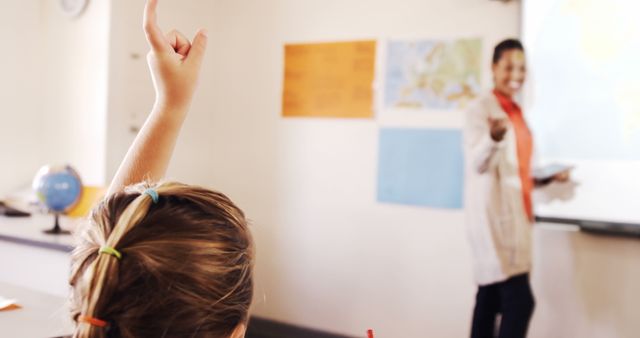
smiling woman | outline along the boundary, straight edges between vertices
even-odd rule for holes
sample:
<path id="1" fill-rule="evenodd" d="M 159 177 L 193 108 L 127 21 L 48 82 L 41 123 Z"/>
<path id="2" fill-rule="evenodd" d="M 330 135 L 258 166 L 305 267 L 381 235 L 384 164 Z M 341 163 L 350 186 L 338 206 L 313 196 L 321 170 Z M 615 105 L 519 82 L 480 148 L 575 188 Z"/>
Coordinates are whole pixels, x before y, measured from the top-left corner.
<path id="1" fill-rule="evenodd" d="M 473 254 L 475 279 L 478 285 L 472 328 L 472 337 L 485 337 L 494 336 L 495 323 L 498 313 L 502 314 L 499 337 L 525 337 L 534 307 L 534 301 L 529 280 L 531 267 L 532 227 L 534 218 L 531 194 L 535 183 L 531 173 L 533 145 L 532 137 L 519 105 L 515 101 L 514 97 L 521 89 L 526 77 L 526 62 L 523 45 L 517 40 L 507 39 L 495 46 L 492 62 L 494 90 L 478 99 L 468 110 L 465 123 L 466 191 L 466 221 Z M 567 173 L 562 173 L 553 178 L 557 180 L 567 180 Z"/>

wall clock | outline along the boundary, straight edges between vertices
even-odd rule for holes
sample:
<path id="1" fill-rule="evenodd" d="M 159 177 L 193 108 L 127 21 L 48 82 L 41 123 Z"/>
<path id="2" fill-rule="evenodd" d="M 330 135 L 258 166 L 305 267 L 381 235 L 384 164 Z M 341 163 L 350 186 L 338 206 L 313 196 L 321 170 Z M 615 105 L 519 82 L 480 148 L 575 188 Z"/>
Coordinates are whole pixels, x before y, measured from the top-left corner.
<path id="1" fill-rule="evenodd" d="M 82 13 L 86 7 L 89 0 L 59 0 L 60 7 L 63 12 L 67 15 L 71 17 L 76 17 L 82 14 Z"/>

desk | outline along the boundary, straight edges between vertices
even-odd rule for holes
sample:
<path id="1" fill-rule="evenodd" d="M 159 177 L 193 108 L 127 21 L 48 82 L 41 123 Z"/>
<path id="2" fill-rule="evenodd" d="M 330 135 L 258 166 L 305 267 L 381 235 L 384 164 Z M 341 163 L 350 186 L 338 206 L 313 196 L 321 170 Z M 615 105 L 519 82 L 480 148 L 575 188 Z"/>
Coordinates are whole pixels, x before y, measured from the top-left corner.
<path id="1" fill-rule="evenodd" d="M 17 299 L 22 308 L 8 311 L 0 311 L 0 336 L 4 337 L 19 338 L 54 337 L 66 336 L 71 334 L 73 329 L 73 323 L 70 317 L 65 298 L 51 295 L 0 282 L 0 295 L 8 298 Z"/>
<path id="2" fill-rule="evenodd" d="M 20 286 L 37 291 L 61 297 L 66 297 L 68 293 L 68 280 L 70 265 L 70 253 L 73 247 L 74 239 L 69 235 L 45 235 L 42 230 L 51 227 L 53 220 L 52 216 L 34 214 L 32 217 L 14 218 L 0 216 L 0 266 L 0 282 Z M 69 219 L 63 217 L 60 222 L 63 227 L 73 226 Z"/>
<path id="3" fill-rule="evenodd" d="M 0 216 L 0 240 L 27 245 L 64 252 L 71 252 L 74 245 L 73 237 L 69 235 L 54 235 L 46 234 L 41 231 L 53 227 L 53 215 L 46 215 L 34 214 L 29 217 L 12 217 Z M 75 227 L 74 221 L 65 217 L 61 217 L 61 226 L 64 228 Z"/>

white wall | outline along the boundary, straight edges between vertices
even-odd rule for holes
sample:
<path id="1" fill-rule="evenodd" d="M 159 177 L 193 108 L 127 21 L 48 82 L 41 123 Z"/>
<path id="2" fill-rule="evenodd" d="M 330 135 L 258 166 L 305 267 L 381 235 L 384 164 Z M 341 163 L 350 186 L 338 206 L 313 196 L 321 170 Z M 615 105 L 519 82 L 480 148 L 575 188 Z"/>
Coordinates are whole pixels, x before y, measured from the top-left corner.
<path id="1" fill-rule="evenodd" d="M 105 0 L 91 0 L 84 14 L 78 18 L 69 18 L 61 12 L 58 1 L 43 0 L 3 1 L 0 5 L 0 26 L 6 50 L 0 57 L 1 76 L 0 81 L 0 142 L 3 151 L 0 172 L 0 196 L 29 185 L 38 168 L 45 164 L 73 164 L 87 184 L 104 184 L 106 165 L 105 148 L 106 120 L 109 13 L 109 2 Z"/>
<path id="2" fill-rule="evenodd" d="M 532 282 L 537 303 L 535 313 L 530 328 L 530 337 L 541 337 L 636 338 L 640 329 L 640 307 L 637 301 L 638 284 L 640 286 L 640 248 L 637 238 L 624 238 L 595 235 L 563 229 L 556 225 L 539 225 L 534 234 L 534 262 Z"/>
<path id="3" fill-rule="evenodd" d="M 39 0 L 26 0 L 24 1 L 0 1 L 0 31 L 3 37 L 4 52 L 0 54 L 0 99 L 2 103 L 0 110 L 0 176 L 0 196 L 29 182 L 35 174 L 40 163 L 39 159 L 41 154 L 40 145 L 44 140 L 40 123 L 40 80 L 41 64 L 38 59 L 41 51 L 41 29 Z"/>
<path id="4" fill-rule="evenodd" d="M 41 0 L 43 39 L 41 56 L 43 64 L 43 71 L 41 75 L 41 95 L 43 151 L 42 163 L 70 163 L 78 170 L 86 184 L 104 184 L 106 165 L 106 114 L 108 70 L 108 45 L 110 9 L 108 0 L 91 0 L 84 13 L 78 19 L 65 16 L 59 8 L 59 1 Z"/>
<path id="5" fill-rule="evenodd" d="M 144 1 L 117 0 L 110 0 L 112 14 L 111 18 L 109 47 L 109 73 L 107 133 L 106 164 L 106 174 L 108 181 L 112 178 L 132 141 L 144 121 L 154 102 L 154 92 L 146 61 L 146 55 L 148 51 L 142 29 L 142 14 L 144 6 Z M 162 0 L 161 6 L 167 5 Z"/>

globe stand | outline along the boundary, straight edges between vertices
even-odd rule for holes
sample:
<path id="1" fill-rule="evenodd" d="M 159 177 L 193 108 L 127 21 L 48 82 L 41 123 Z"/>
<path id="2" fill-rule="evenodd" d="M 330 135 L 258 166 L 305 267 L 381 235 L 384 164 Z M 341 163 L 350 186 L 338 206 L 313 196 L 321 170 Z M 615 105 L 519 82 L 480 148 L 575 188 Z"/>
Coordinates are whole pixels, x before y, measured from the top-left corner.
<path id="1" fill-rule="evenodd" d="M 70 231 L 64 230 L 60 227 L 59 222 L 59 213 L 55 213 L 54 227 L 51 229 L 43 230 L 44 233 L 48 234 L 57 235 L 66 234 L 70 234 Z"/>

